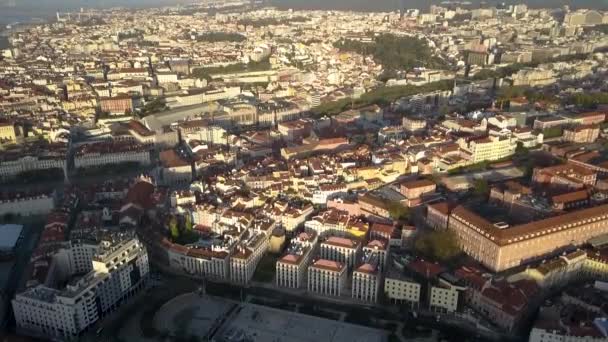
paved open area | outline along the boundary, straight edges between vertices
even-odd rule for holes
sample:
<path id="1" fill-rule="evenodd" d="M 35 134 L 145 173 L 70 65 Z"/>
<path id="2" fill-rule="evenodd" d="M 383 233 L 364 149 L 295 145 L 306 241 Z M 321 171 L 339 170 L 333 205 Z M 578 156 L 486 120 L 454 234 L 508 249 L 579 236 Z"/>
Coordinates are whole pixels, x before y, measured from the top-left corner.
<path id="1" fill-rule="evenodd" d="M 188 293 L 179 296 L 164 304 L 154 317 L 156 327 L 158 331 L 166 332 L 172 336 L 195 336 L 202 337 L 207 336 L 210 332 L 218 327 L 231 310 L 236 304 L 224 300 L 206 296 L 201 296 L 197 293 Z"/>
<path id="2" fill-rule="evenodd" d="M 212 341 L 221 342 L 252 341 L 267 342 L 265 341 L 284 342 L 298 341 L 305 342 L 317 342 L 321 341 L 334 342 L 373 342 L 387 341 L 387 333 L 384 331 L 337 321 L 286 311 L 253 304 L 247 304 L 238 308 L 227 322 L 221 328 L 214 337 Z"/>
<path id="3" fill-rule="evenodd" d="M 445 177 L 440 181 L 450 190 L 455 191 L 467 190 L 474 187 L 474 180 L 481 179 L 491 182 L 503 181 L 522 177 L 524 175 L 523 171 L 516 167 L 508 167 L 504 168 L 459 175 L 455 176 Z"/>

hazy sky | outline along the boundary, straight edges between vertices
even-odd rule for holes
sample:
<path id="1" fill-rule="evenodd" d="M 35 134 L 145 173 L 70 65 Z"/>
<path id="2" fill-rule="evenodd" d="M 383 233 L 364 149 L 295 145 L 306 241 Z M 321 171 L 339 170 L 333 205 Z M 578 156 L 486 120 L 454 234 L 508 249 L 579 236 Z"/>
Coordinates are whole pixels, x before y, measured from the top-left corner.
<path id="1" fill-rule="evenodd" d="M 130 7 L 143 7 L 169 5 L 180 3 L 192 3 L 194 0 L 0 0 L 0 23 L 19 21 L 29 17 L 39 17 L 52 15 L 56 10 L 77 9 L 81 7 L 88 8 L 113 7 L 119 6 Z M 371 11 L 389 11 L 399 9 L 403 1 L 406 8 L 415 8 L 428 9 L 431 3 L 439 4 L 442 0 L 270 0 L 272 4 L 282 8 L 305 9 L 316 9 L 329 10 L 333 9 L 344 10 Z M 496 4 L 500 2 L 513 3 L 520 3 L 524 2 L 535 7 L 559 7 L 567 4 L 574 8 L 594 8 L 608 10 L 608 0 L 485 0 L 489 4 Z M 468 0 L 474 3 L 478 3 L 482 0 Z M 10 7 L 6 5 L 15 5 Z"/>
<path id="2" fill-rule="evenodd" d="M 10 3 L 14 3 L 17 9 L 51 9 L 68 8 L 91 7 L 103 7 L 122 6 L 129 7 L 166 5 L 180 3 L 190 3 L 194 0 L 0 0 L 0 5 L 5 5 Z M 271 0 L 273 3 L 284 6 L 297 8 L 342 9 L 365 10 L 388 10 L 399 7 L 402 0 Z M 528 3 L 533 6 L 556 7 L 566 4 L 575 7 L 590 7 L 608 9 L 608 0 L 486 0 L 487 3 L 496 3 L 504 1 L 508 3 L 519 3 L 523 2 Z M 404 0 L 406 6 L 411 8 L 418 7 L 427 8 L 432 3 L 438 3 L 443 0 Z M 474 3 L 481 0 L 469 0 Z"/>

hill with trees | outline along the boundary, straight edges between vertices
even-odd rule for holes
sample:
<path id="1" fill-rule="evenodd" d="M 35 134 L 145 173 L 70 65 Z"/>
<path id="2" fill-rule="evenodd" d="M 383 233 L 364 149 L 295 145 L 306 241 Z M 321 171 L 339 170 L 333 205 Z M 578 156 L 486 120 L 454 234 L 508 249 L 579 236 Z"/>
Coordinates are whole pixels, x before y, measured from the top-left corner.
<path id="1" fill-rule="evenodd" d="M 407 70 L 416 67 L 439 68 L 443 68 L 447 65 L 443 60 L 433 54 L 433 52 L 426 41 L 415 37 L 403 36 L 398 36 L 390 34 L 384 34 L 374 38 L 374 42 L 362 42 L 354 40 L 342 39 L 334 43 L 334 46 L 344 52 L 353 52 L 365 55 L 372 55 L 377 63 L 380 63 L 387 70 Z"/>

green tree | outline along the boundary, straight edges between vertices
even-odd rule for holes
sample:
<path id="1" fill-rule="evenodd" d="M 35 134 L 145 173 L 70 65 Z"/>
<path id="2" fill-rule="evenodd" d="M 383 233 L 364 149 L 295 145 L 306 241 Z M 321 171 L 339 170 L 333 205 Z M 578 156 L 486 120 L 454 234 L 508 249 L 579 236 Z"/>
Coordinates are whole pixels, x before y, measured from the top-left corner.
<path id="1" fill-rule="evenodd" d="M 414 247 L 416 251 L 424 256 L 441 261 L 446 261 L 460 254 L 461 251 L 458 245 L 457 237 L 451 230 L 444 230 L 442 231 L 434 231 L 421 234 L 416 240 L 414 244 Z"/>
<path id="2" fill-rule="evenodd" d="M 425 40 L 414 37 L 405 37 L 388 34 L 384 34 L 375 38 L 373 42 L 363 42 L 346 39 L 342 39 L 334 43 L 334 46 L 342 51 L 354 52 L 365 55 L 372 55 L 377 62 L 381 64 L 385 69 L 392 70 L 405 70 L 417 67 L 443 68 L 446 64 L 443 60 L 433 55 L 433 51 L 429 46 Z"/>
<path id="3" fill-rule="evenodd" d="M 563 135 L 563 128 L 560 126 L 554 126 L 556 127 L 551 127 L 544 130 L 543 131 L 543 137 L 546 139 L 555 138 L 559 137 Z"/>
<path id="4" fill-rule="evenodd" d="M 189 232 L 190 231 L 192 231 L 193 227 L 193 225 L 191 215 L 187 214 L 185 216 L 185 220 L 184 227 L 185 225 L 185 230 Z"/>
<path id="5" fill-rule="evenodd" d="M 520 158 L 524 158 L 528 156 L 529 154 L 529 149 L 525 147 L 524 147 L 522 142 L 518 142 L 517 145 L 515 152 L 515 157 Z"/>
<path id="6" fill-rule="evenodd" d="M 393 201 L 389 203 L 388 207 L 389 213 L 391 218 L 395 220 L 405 220 L 409 219 L 410 214 L 409 209 L 402 204 L 398 201 Z"/>
<path id="7" fill-rule="evenodd" d="M 180 232 L 177 219 L 175 216 L 174 217 L 173 215 L 169 221 L 169 228 L 172 240 L 174 241 L 178 240 L 180 236 Z"/>
<path id="8" fill-rule="evenodd" d="M 237 33 L 219 32 L 208 32 L 210 33 L 205 33 L 196 37 L 196 40 L 200 42 L 241 42 L 246 40 L 247 38 L 242 35 Z"/>
<path id="9" fill-rule="evenodd" d="M 474 192 L 476 196 L 482 197 L 486 197 L 488 195 L 489 191 L 489 185 L 486 179 L 476 179 L 473 184 L 474 188 Z"/>

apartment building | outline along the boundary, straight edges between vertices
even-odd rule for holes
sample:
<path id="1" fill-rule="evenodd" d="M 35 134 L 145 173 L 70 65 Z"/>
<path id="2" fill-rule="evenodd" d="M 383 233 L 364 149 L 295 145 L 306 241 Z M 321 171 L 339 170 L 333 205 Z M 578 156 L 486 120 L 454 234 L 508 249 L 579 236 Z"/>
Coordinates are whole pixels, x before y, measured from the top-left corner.
<path id="1" fill-rule="evenodd" d="M 130 142 L 123 142 L 114 141 L 110 142 L 87 143 L 77 147 L 74 153 L 74 167 L 78 169 L 81 168 L 89 168 L 107 165 L 114 165 L 124 163 L 137 163 L 143 165 L 148 165 L 151 163 L 150 156 L 150 151 L 148 146 Z"/>
<path id="2" fill-rule="evenodd" d="M 317 234 L 313 232 L 311 233 L 301 233 L 290 241 L 290 244 L 284 256 L 279 259 L 276 265 L 276 282 L 277 286 L 292 288 L 299 288 L 306 283 L 306 271 L 315 252 L 317 241 Z"/>
<path id="3" fill-rule="evenodd" d="M 324 237 L 328 235 L 334 235 L 343 233 L 346 229 L 350 216 L 348 212 L 335 209 L 331 209 L 321 213 L 310 220 L 305 222 L 304 226 L 306 231 L 313 231 L 317 233 L 317 235 Z"/>
<path id="4" fill-rule="evenodd" d="M 436 286 L 431 286 L 430 291 L 429 303 L 429 307 L 432 311 L 446 313 L 452 313 L 456 311 L 458 307 L 459 297 L 459 291 L 450 286 L 445 286 L 440 285 Z"/>
<path id="5" fill-rule="evenodd" d="M 597 125 L 578 125 L 580 126 L 569 127 L 564 129 L 563 134 L 563 139 L 570 142 L 577 143 L 593 143 L 598 139 L 600 131 L 600 127 Z"/>
<path id="6" fill-rule="evenodd" d="M 594 186 L 597 180 L 597 172 L 581 165 L 577 163 L 568 162 L 568 163 L 542 168 L 535 168 L 532 177 L 532 182 L 536 185 L 571 190 L 581 189 L 587 186 Z"/>
<path id="7" fill-rule="evenodd" d="M 92 270 L 83 276 L 72 279 L 65 288 L 57 289 L 43 285 L 39 285 L 16 295 L 12 302 L 18 332 L 39 337 L 62 339 L 75 339 L 103 315 L 117 308 L 120 301 L 141 289 L 149 272 L 148 259 L 146 250 L 136 237 L 131 238 L 118 238 L 112 241 L 105 240 L 101 242 L 98 252 L 92 259 Z M 69 278 L 73 275 L 67 274 Z"/>
<path id="8" fill-rule="evenodd" d="M 321 258 L 336 261 L 346 265 L 350 269 L 354 268 L 358 257 L 361 251 L 361 243 L 354 239 L 332 236 L 320 243 L 320 254 Z"/>
<path id="9" fill-rule="evenodd" d="M 389 240 L 381 239 L 371 239 L 362 249 L 363 255 L 369 255 L 373 254 L 377 255 L 378 261 L 378 266 L 380 270 L 384 270 L 386 266 L 387 258 L 389 250 Z"/>
<path id="10" fill-rule="evenodd" d="M 203 277 L 221 280 L 228 280 L 230 268 L 230 252 L 221 246 L 212 246 L 209 248 L 191 248 L 171 243 L 165 240 L 162 245 L 167 251 L 170 267 L 194 276 Z"/>
<path id="11" fill-rule="evenodd" d="M 23 173 L 37 171 L 57 169 L 65 172 L 67 151 L 67 146 L 63 144 L 58 144 L 54 145 L 50 145 L 44 148 L 26 148 L 13 153 L 6 151 L 0 154 L 0 179 L 13 179 Z"/>
<path id="12" fill-rule="evenodd" d="M 470 153 L 470 162 L 475 163 L 486 161 L 490 161 L 502 159 L 513 155 L 517 146 L 517 139 L 513 137 L 508 137 L 488 136 L 488 137 L 476 139 L 472 139 L 467 142 L 462 139 L 459 140 L 460 147 L 464 150 Z"/>
<path id="13" fill-rule="evenodd" d="M 258 231 L 254 231 L 250 229 L 247 234 L 251 235 L 236 246 L 230 259 L 230 278 L 233 283 L 242 284 L 248 284 L 252 277 L 259 261 L 267 250 L 269 245 L 269 239 L 265 232 Z"/>
<path id="14" fill-rule="evenodd" d="M 377 301 L 382 282 L 381 263 L 382 262 L 377 252 L 368 250 L 364 254 L 362 264 L 355 269 L 352 276 L 352 298 L 365 302 L 376 303 Z"/>
<path id="15" fill-rule="evenodd" d="M 41 194 L 10 194 L 0 198 L 0 216 L 10 213 L 12 214 L 24 216 L 49 214 L 55 207 L 55 193 L 43 193 Z"/>
<path id="16" fill-rule="evenodd" d="M 347 265 L 340 262 L 323 259 L 317 259 L 308 269 L 308 291 L 314 292 L 319 294 L 331 296 L 340 296 L 347 281 Z"/>
<path id="17" fill-rule="evenodd" d="M 388 274 L 387 274 L 384 280 L 384 293 L 387 299 L 394 303 L 405 304 L 415 308 L 419 306 L 421 291 L 421 285 L 417 282 L 397 272 L 393 272 Z"/>

